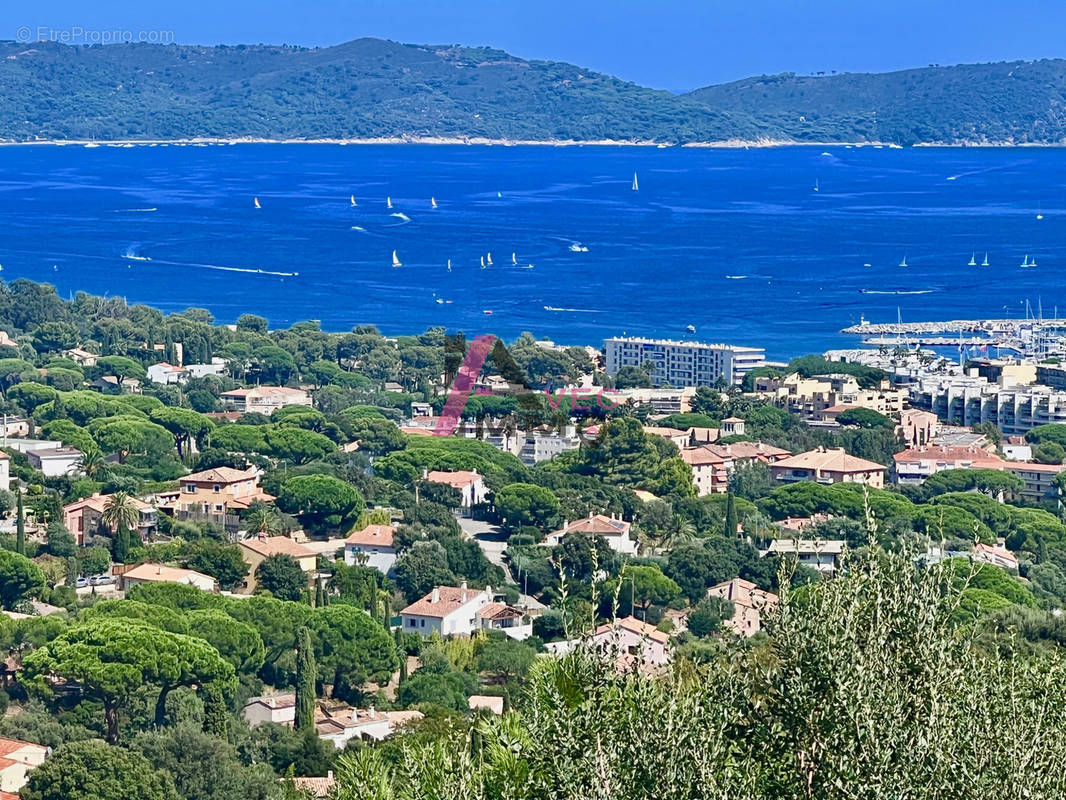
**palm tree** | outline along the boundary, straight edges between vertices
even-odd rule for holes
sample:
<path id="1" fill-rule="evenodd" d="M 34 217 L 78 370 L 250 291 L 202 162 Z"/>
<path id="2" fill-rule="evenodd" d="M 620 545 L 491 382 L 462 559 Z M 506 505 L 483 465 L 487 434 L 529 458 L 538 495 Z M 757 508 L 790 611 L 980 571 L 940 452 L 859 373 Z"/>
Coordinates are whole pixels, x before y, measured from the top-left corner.
<path id="1" fill-rule="evenodd" d="M 92 447 L 85 450 L 72 469 L 73 472 L 80 472 L 90 479 L 104 478 L 110 470 L 109 465 L 102 451 L 96 447 Z"/>
<path id="2" fill-rule="evenodd" d="M 137 529 L 140 519 L 140 512 L 130 495 L 122 490 L 108 496 L 100 520 L 107 526 L 115 531 L 116 546 L 114 552 L 118 560 L 123 560 L 130 547 L 130 532 Z"/>
<path id="3" fill-rule="evenodd" d="M 661 538 L 662 545 L 671 549 L 692 543 L 696 538 L 696 528 L 690 521 L 679 515 L 675 515 L 668 526 L 663 532 Z"/>
<path id="4" fill-rule="evenodd" d="M 280 531 L 280 525 L 277 515 L 264 503 L 254 503 L 244 518 L 248 531 L 255 535 L 262 534 L 274 535 Z"/>

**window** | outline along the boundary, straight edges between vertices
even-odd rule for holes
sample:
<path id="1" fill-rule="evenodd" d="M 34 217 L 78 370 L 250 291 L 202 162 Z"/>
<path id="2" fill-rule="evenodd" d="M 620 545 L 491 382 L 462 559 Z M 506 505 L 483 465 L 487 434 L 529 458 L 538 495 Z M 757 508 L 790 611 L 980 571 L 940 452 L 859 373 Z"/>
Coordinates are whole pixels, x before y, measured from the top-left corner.
<path id="1" fill-rule="evenodd" d="M 408 619 L 408 626 L 411 627 L 416 627 L 416 621 L 413 619 Z"/>
<path id="2" fill-rule="evenodd" d="M 222 490 L 220 484 L 214 484 L 212 488 L 212 489 L 214 493 L 218 493 Z"/>
<path id="3" fill-rule="evenodd" d="M 196 492 L 196 488 L 195 484 L 188 483 L 183 486 L 183 491 L 191 494 Z"/>
<path id="4" fill-rule="evenodd" d="M 422 619 L 420 621 L 420 627 L 425 627 L 425 621 L 426 620 Z"/>

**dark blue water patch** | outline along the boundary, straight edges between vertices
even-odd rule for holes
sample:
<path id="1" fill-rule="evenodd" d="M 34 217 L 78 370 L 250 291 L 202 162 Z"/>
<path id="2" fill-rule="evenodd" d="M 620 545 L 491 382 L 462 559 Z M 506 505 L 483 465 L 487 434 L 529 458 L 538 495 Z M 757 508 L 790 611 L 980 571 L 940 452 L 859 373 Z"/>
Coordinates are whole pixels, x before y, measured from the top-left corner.
<path id="1" fill-rule="evenodd" d="M 0 262 L 5 280 L 25 276 L 54 283 L 64 296 L 82 290 L 152 304 L 168 311 L 202 305 L 227 322 L 244 313 L 262 314 L 276 327 L 311 318 L 333 331 L 371 322 L 388 334 L 415 332 L 431 325 L 512 337 L 526 329 L 564 342 L 593 343 L 620 333 L 677 337 L 695 325 L 698 338 L 764 346 L 776 358 L 855 343 L 837 331 L 864 316 L 872 321 L 971 318 L 1022 314 L 1027 300 L 1050 311 L 1060 304 L 1066 249 L 1066 152 L 1048 150 L 819 148 L 739 149 L 242 145 L 201 147 L 0 147 Z M 1038 260 L 1038 269 L 1019 269 L 1025 255 Z M 968 267 L 971 253 L 979 264 L 987 252 L 991 267 Z M 640 175 L 640 192 L 629 189 L 634 171 Z M 491 253 L 493 266 L 481 269 L 481 259 Z M 394 249 L 404 266 L 390 266 Z"/>

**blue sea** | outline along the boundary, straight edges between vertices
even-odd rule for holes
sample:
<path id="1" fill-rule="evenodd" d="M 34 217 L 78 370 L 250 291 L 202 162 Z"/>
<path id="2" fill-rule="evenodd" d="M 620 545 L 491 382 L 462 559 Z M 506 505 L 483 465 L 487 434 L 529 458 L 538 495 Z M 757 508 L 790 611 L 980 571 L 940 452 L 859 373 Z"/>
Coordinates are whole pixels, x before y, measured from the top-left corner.
<path id="1" fill-rule="evenodd" d="M 765 347 L 772 359 L 856 344 L 838 330 L 861 319 L 881 321 L 1023 316 L 1027 302 L 1047 315 L 1066 302 L 1066 151 L 1055 149 L 828 148 L 706 149 L 603 147 L 511 147 L 243 144 L 230 146 L 33 146 L 0 148 L 0 277 L 52 282 L 63 296 L 82 290 L 172 310 L 205 306 L 223 323 L 249 312 L 265 316 L 275 328 L 314 318 L 330 331 L 371 323 L 389 335 L 418 332 L 430 326 L 510 337 L 526 331 L 564 343 L 599 344 L 604 337 L 621 334 L 681 337 Z M 990 267 L 966 266 L 973 253 L 979 265 L 987 252 Z M 1037 269 L 1020 269 L 1024 256 L 1037 260 Z M 394 249 L 403 266 L 390 266 Z"/>

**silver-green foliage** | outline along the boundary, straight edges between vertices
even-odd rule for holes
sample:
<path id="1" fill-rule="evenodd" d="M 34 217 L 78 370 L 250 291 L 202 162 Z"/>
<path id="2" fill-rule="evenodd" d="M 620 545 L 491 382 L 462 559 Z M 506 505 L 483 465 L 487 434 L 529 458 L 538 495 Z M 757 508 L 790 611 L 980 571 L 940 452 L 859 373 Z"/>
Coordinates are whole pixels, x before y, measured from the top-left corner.
<path id="1" fill-rule="evenodd" d="M 919 567 L 910 556 L 878 552 L 851 561 L 846 576 L 784 597 L 769 622 L 769 642 L 763 646 L 729 648 L 723 657 L 705 666 L 677 663 L 669 676 L 622 675 L 587 651 L 539 662 L 532 671 L 524 710 L 481 722 L 472 735 L 408 746 L 400 763 L 387 763 L 370 747 L 341 758 L 336 800 L 443 800 L 625 799 L 822 798 L 829 800 L 924 800 L 928 798 L 1066 798 L 1066 664 L 1058 655 L 1021 656 L 1019 647 L 980 648 L 969 630 L 951 623 L 959 591 L 945 567 Z"/>

